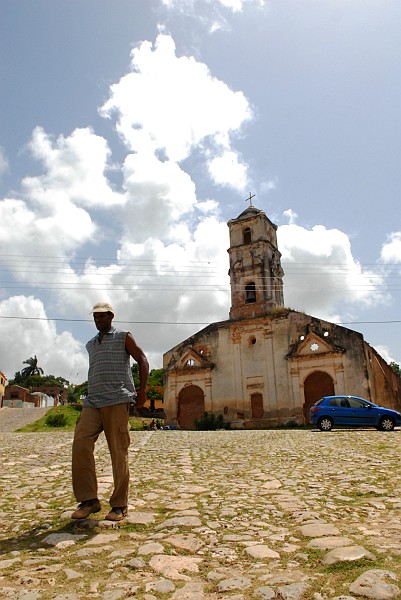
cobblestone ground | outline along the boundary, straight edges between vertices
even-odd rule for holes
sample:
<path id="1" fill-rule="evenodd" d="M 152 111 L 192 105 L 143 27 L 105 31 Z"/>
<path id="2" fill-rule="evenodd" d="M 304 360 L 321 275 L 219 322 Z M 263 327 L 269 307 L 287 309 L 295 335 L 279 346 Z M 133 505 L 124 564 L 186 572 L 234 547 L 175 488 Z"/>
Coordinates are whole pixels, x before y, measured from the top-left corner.
<path id="1" fill-rule="evenodd" d="M 73 521 L 69 518 L 76 505 L 71 493 L 70 472 L 71 433 L 0 433 L 1 446 L 0 469 L 0 597 L 27 600 L 46 599 L 68 600 L 97 598 L 108 600 L 123 598 L 188 600 L 299 599 L 369 598 L 379 599 L 401 598 L 401 474 L 399 466 L 401 431 L 390 432 L 337 430 L 330 433 L 296 429 L 292 430 L 196 432 L 171 431 L 131 432 L 130 462 L 131 466 L 130 514 L 125 523 L 116 525 L 102 520 L 107 511 L 111 485 L 111 471 L 105 439 L 100 437 L 96 450 L 102 512 L 85 521 Z"/>

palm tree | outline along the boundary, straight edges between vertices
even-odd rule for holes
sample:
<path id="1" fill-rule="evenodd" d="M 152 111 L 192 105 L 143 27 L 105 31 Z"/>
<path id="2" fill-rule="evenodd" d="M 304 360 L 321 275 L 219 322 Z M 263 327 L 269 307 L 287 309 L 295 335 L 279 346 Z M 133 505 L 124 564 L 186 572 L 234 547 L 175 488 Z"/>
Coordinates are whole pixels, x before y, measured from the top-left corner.
<path id="1" fill-rule="evenodd" d="M 21 375 L 24 380 L 33 375 L 43 375 L 44 372 L 42 368 L 38 367 L 38 360 L 36 354 L 35 356 L 30 358 L 25 361 L 23 361 L 23 365 L 24 364 L 30 365 L 26 367 L 21 371 Z"/>

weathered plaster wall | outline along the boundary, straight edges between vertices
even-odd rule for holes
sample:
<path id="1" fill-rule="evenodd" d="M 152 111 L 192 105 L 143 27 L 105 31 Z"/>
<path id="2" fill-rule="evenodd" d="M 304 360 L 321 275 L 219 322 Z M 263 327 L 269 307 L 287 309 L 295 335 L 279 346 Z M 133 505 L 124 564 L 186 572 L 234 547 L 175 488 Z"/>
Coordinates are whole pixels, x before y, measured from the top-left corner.
<path id="1" fill-rule="evenodd" d="M 205 411 L 221 414 L 234 426 L 243 427 L 274 426 L 294 421 L 299 424 L 303 424 L 304 382 L 311 373 L 320 372 L 327 373 L 333 380 L 335 393 L 357 395 L 386 406 L 399 408 L 400 400 L 395 379 L 388 376 L 388 365 L 365 343 L 361 334 L 346 328 L 294 311 L 289 311 L 280 317 L 268 316 L 243 320 L 227 321 L 213 324 L 180 344 L 165 354 L 164 360 L 165 376 L 165 411 L 168 422 L 173 422 L 177 414 L 177 401 L 180 390 L 185 386 L 198 385 L 205 394 Z M 252 415 L 251 396 L 259 393 L 263 396 L 263 417 L 255 419 Z M 195 364 L 188 365 L 184 362 L 187 355 L 195 358 Z"/>

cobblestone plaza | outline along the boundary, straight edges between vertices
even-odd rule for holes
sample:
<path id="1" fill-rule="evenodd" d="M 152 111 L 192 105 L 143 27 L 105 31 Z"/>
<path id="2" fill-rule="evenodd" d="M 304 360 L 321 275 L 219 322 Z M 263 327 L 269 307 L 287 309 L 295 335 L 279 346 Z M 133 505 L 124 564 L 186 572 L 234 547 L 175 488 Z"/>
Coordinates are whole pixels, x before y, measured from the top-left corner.
<path id="1" fill-rule="evenodd" d="M 130 462 L 131 476 L 129 518 L 120 525 L 104 521 L 112 485 L 111 469 L 105 440 L 102 435 L 95 447 L 102 512 L 87 520 L 74 522 L 69 517 L 76 505 L 72 495 L 70 477 L 71 432 L 31 433 L 1 432 L 0 597 L 29 600 L 97 598 L 112 600 L 122 598 L 159 599 L 266 599 L 401 598 L 401 476 L 399 465 L 401 446 L 400 431 L 385 433 L 374 430 L 336 430 L 328 434 L 312 430 L 282 430 L 195 432 L 177 431 L 131 432 Z"/>

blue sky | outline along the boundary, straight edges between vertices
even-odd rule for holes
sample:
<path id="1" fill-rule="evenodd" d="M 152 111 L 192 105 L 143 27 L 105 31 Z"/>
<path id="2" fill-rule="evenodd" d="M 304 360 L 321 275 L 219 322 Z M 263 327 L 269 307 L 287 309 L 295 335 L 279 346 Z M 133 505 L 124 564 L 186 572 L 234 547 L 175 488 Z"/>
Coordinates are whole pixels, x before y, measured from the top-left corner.
<path id="1" fill-rule="evenodd" d="M 250 191 L 255 195 L 254 202 L 276 225 L 284 272 L 285 305 L 355 329 L 389 361 L 401 362 L 400 321 L 401 225 L 399 199 L 401 184 L 401 75 L 399 70 L 401 10 L 399 0 L 260 0 L 68 0 L 15 0 L 0 4 L 0 327 L 0 368 L 9 378 L 35 353 L 44 371 L 78 383 L 86 379 L 87 359 L 84 344 L 95 332 L 89 313 L 93 304 L 102 298 L 114 303 L 117 325 L 131 330 L 150 358 L 152 369 L 162 366 L 162 353 L 209 322 L 226 319 L 230 308 L 227 221 L 243 211 Z"/>

